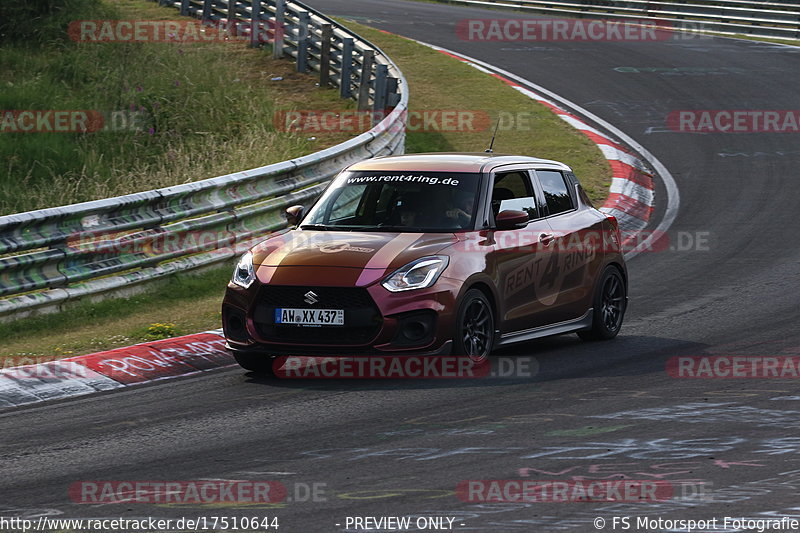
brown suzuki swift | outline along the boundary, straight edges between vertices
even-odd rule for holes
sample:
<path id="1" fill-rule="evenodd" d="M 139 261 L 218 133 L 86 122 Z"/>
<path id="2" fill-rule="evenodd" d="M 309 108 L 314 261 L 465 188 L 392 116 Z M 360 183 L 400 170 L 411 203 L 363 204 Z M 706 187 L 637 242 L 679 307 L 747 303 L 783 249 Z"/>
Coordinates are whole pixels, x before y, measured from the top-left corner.
<path id="1" fill-rule="evenodd" d="M 222 310 L 224 332 L 230 349 L 242 368 L 269 372 L 273 358 L 280 355 L 422 355 L 459 354 L 481 361 L 496 347 L 549 335 L 577 332 L 582 339 L 611 339 L 621 329 L 627 301 L 627 274 L 616 220 L 594 208 L 569 167 L 559 162 L 522 156 L 442 153 L 398 156 L 371 159 L 352 165 L 337 176 L 309 210 L 296 205 L 286 210 L 292 229 L 275 234 L 254 247 L 240 259 L 228 286 Z"/>

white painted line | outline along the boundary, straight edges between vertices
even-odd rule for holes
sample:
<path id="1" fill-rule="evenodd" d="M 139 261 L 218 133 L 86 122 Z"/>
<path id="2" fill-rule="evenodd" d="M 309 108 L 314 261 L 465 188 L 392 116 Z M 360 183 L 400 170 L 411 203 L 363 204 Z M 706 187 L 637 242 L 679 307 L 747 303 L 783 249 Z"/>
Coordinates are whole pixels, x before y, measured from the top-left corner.
<path id="1" fill-rule="evenodd" d="M 636 169 L 642 171 L 647 171 L 640 159 L 631 154 L 622 151 L 612 146 L 604 144 L 599 144 L 597 145 L 605 157 L 606 159 L 619 161 Z"/>
<path id="2" fill-rule="evenodd" d="M 608 139 L 606 134 L 592 127 L 583 121 L 570 116 L 559 114 L 560 118 L 577 129 L 583 131 L 587 131 L 602 137 Z M 608 142 L 612 142 L 610 138 Z"/>
<path id="3" fill-rule="evenodd" d="M 630 180 L 619 178 L 613 178 L 610 189 L 610 193 L 615 193 L 624 195 L 635 199 L 652 207 L 654 199 L 654 192 L 651 190 Z"/>
<path id="4" fill-rule="evenodd" d="M 538 94 L 524 87 L 517 85 L 513 85 L 512 87 L 521 93 L 530 98 L 550 105 L 555 107 L 559 107 L 557 103 L 549 100 Z"/>

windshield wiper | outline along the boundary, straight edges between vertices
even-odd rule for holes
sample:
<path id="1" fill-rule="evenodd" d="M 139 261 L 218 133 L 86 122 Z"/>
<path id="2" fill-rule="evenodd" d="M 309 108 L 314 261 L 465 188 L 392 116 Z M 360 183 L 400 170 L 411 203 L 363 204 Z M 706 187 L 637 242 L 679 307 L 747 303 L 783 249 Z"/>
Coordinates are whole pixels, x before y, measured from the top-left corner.
<path id="1" fill-rule="evenodd" d="M 311 230 L 321 230 L 325 231 L 329 229 L 329 227 L 325 225 L 321 224 L 305 224 L 299 226 L 299 229 L 304 230 L 306 229 Z"/>
<path id="2" fill-rule="evenodd" d="M 393 225 L 373 225 L 371 226 L 360 226 L 355 229 L 362 231 L 378 231 L 401 232 L 419 232 L 423 230 L 418 227 L 407 226 Z"/>

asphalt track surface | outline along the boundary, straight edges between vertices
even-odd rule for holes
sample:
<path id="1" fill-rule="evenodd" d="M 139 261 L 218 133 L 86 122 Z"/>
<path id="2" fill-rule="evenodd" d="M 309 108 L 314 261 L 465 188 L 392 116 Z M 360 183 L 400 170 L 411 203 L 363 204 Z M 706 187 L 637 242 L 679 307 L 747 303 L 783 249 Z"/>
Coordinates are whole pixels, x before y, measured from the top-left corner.
<path id="1" fill-rule="evenodd" d="M 622 334 L 613 342 L 586 344 L 571 335 L 529 343 L 501 353 L 513 359 L 536 357 L 536 376 L 452 381 L 263 381 L 237 368 L 0 414 L 0 517 L 52 515 L 66 517 L 278 516 L 282 533 L 346 531 L 347 516 L 441 516 L 455 518 L 454 531 L 596 531 L 592 519 L 603 516 L 610 531 L 615 516 L 684 519 L 796 516 L 797 512 L 800 406 L 797 379 L 673 379 L 664 371 L 668 357 L 690 355 L 800 355 L 800 233 L 798 229 L 800 146 L 797 133 L 688 134 L 663 131 L 667 113 L 680 109 L 800 110 L 800 48 L 717 38 L 638 42 L 464 42 L 455 35 L 455 21 L 466 18 L 520 17 L 515 13 L 393 0 L 312 0 L 313 7 L 474 56 L 540 84 L 614 124 L 657 156 L 673 173 L 681 193 L 681 207 L 669 233 L 673 240 L 708 237 L 701 249 L 641 253 L 629 263 L 631 300 Z M 452 493 L 461 480 L 519 478 L 534 480 L 589 479 L 620 475 L 633 479 L 692 480 L 706 485 L 704 498 L 632 503 L 478 503 L 461 501 Z M 128 503 L 98 505 L 73 503 L 67 487 L 81 480 L 196 480 L 200 479 L 278 480 L 288 487 L 291 500 L 280 506 L 227 506 Z M 699 67 L 693 72 L 617 72 L 617 67 Z M 304 501 L 303 484 L 324 484 L 314 501 Z M 683 531 L 664 527 L 639 531 Z"/>

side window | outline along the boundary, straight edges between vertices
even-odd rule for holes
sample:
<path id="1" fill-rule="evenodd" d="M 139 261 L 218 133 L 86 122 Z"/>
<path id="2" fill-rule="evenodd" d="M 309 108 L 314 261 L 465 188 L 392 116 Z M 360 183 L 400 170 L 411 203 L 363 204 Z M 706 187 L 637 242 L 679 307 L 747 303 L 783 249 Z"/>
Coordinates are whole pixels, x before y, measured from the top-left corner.
<path id="1" fill-rule="evenodd" d="M 572 196 L 571 196 L 566 182 L 561 172 L 550 170 L 537 170 L 536 173 L 541 184 L 550 216 L 571 210 L 574 208 Z"/>
<path id="2" fill-rule="evenodd" d="M 500 211 L 507 210 L 514 210 L 527 212 L 530 220 L 539 218 L 536 202 L 528 173 L 524 171 L 513 171 L 515 172 L 501 173 L 496 174 L 493 187 L 491 203 L 493 214 L 496 216 Z"/>
<path id="3" fill-rule="evenodd" d="M 577 177 L 574 173 L 566 173 L 570 187 L 570 192 L 574 191 L 577 185 L 578 195 L 580 198 L 581 202 L 588 206 L 593 207 L 593 203 L 588 194 L 581 184 Z"/>

